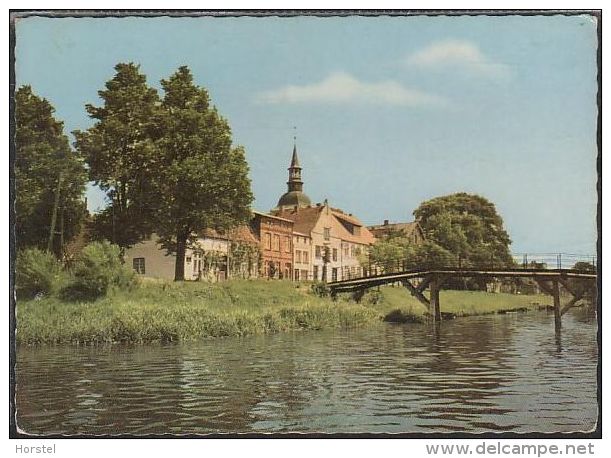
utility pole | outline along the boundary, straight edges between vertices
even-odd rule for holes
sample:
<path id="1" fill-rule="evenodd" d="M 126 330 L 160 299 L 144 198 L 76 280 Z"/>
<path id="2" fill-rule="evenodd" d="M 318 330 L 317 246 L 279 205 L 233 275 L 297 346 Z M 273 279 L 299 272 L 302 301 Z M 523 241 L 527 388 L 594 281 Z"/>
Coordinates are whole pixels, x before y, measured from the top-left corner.
<path id="1" fill-rule="evenodd" d="M 57 217 L 57 212 L 58 210 L 61 187 L 63 179 L 63 170 L 60 170 L 58 178 L 58 181 L 56 189 L 53 209 L 52 213 L 50 230 L 47 248 L 47 252 L 52 252 L 53 246 L 53 240 L 55 233 L 55 229 Z"/>

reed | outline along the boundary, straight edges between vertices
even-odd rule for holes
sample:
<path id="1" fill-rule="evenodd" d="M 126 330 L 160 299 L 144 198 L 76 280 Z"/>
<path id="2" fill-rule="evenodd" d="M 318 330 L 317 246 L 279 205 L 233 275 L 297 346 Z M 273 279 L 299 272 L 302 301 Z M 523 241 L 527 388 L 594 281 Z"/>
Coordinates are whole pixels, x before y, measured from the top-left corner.
<path id="1" fill-rule="evenodd" d="M 176 342 L 226 336 L 240 336 L 293 331 L 350 328 L 364 326 L 383 321 L 420 322 L 425 320 L 426 308 L 403 288 L 385 287 L 368 292 L 358 303 L 349 295 L 341 295 L 336 301 L 313 294 L 309 285 L 280 281 L 252 280 L 232 280 L 224 283 L 145 281 L 130 291 L 112 291 L 105 297 L 93 302 L 67 302 L 53 296 L 37 300 L 19 301 L 16 308 L 17 327 L 16 340 L 18 345 Z M 544 296 L 521 296 L 461 291 L 441 291 L 442 311 L 462 315 L 494 313 L 500 310 L 523 307 L 535 308 L 537 303 L 547 303 Z"/>

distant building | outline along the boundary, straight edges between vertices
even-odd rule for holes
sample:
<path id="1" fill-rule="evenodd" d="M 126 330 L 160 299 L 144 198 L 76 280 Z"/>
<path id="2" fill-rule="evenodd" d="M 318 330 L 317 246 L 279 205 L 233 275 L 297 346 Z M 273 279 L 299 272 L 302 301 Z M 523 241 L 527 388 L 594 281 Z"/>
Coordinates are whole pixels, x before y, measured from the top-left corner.
<path id="1" fill-rule="evenodd" d="M 382 239 L 394 235 L 399 235 L 407 238 L 415 244 L 421 244 L 425 239 L 424 233 L 418 222 L 394 223 L 390 223 L 386 219 L 382 225 L 375 225 L 367 227 L 377 239 Z"/>
<path id="2" fill-rule="evenodd" d="M 258 256 L 244 257 L 238 260 L 231 257 L 231 244 L 242 244 L 258 250 L 258 241 L 249 226 L 240 226 L 223 234 L 213 230 L 207 230 L 200 234 L 194 244 L 186 250 L 184 271 L 186 280 L 198 280 L 219 281 L 227 278 L 232 275 L 241 278 L 249 278 L 258 276 Z M 175 268 L 176 258 L 175 254 L 169 254 L 161 245 L 157 236 L 153 235 L 147 239 L 126 250 L 124 260 L 127 265 L 133 268 L 136 273 L 145 277 L 172 280 L 175 276 Z"/>
<path id="3" fill-rule="evenodd" d="M 375 240 L 370 231 L 355 217 L 339 209 L 330 207 L 327 201 L 312 206 L 310 199 L 303 191 L 303 182 L 301 176 L 301 170 L 296 147 L 294 147 L 289 169 L 288 191 L 280 197 L 277 207 L 271 211 L 273 215 L 292 222 L 294 270 L 293 280 L 333 281 L 362 276 L 361 260 Z"/>
<path id="4" fill-rule="evenodd" d="M 254 216 L 251 222 L 252 229 L 259 241 L 260 247 L 262 265 L 260 267 L 260 275 L 265 278 L 288 279 L 293 279 L 293 221 L 280 217 L 268 214 L 258 212 L 254 212 Z"/>

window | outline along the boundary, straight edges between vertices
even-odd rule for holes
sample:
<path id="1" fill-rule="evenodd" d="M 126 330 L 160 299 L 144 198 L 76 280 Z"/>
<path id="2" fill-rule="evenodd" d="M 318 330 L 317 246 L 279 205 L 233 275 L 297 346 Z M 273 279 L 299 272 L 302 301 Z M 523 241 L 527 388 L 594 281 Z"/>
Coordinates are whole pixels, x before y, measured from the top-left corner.
<path id="1" fill-rule="evenodd" d="M 338 250 L 335 248 L 333 248 L 332 255 L 332 259 L 335 263 L 337 261 L 338 257 Z"/>
<path id="2" fill-rule="evenodd" d="M 300 271 L 296 269 L 294 272 L 294 279 L 295 281 L 299 281 L 300 279 Z"/>
<path id="3" fill-rule="evenodd" d="M 274 234 L 273 241 L 274 239 L 274 244 L 273 246 L 275 251 L 280 251 L 280 236 L 276 234 Z"/>
<path id="4" fill-rule="evenodd" d="M 349 257 L 349 246 L 347 245 L 345 245 L 344 250 L 344 257 L 347 258 Z"/>
<path id="5" fill-rule="evenodd" d="M 330 228 L 324 228 L 324 240 L 330 240 Z"/>
<path id="6" fill-rule="evenodd" d="M 306 264 L 309 262 L 308 257 L 308 253 L 307 251 L 303 251 L 303 263 Z"/>
<path id="7" fill-rule="evenodd" d="M 145 274 L 145 258 L 140 257 L 142 258 L 133 258 L 133 268 L 136 273 L 141 274 Z"/>
<path id="8" fill-rule="evenodd" d="M 318 266 L 313 266 L 313 280 L 318 280 Z"/>
<path id="9" fill-rule="evenodd" d="M 332 268 L 332 280 L 333 282 L 337 281 L 338 268 Z"/>
<path id="10" fill-rule="evenodd" d="M 186 259 L 186 263 L 189 263 L 190 264 L 192 260 L 192 257 L 191 256 L 187 256 Z"/>
<path id="11" fill-rule="evenodd" d="M 297 263 L 301 263 L 301 258 L 302 260 L 301 253 L 303 253 L 299 250 L 296 250 L 295 255 L 296 255 L 296 259 L 295 262 Z"/>
<path id="12" fill-rule="evenodd" d="M 318 260 L 319 259 L 322 257 L 321 250 L 322 247 L 320 246 L 316 246 L 315 249 L 315 256 Z"/>
<path id="13" fill-rule="evenodd" d="M 284 237 L 285 241 L 285 252 L 290 253 L 291 251 L 291 240 L 290 236 L 286 236 Z"/>
<path id="14" fill-rule="evenodd" d="M 265 245 L 266 249 L 271 250 L 271 234 L 269 233 L 265 233 Z"/>

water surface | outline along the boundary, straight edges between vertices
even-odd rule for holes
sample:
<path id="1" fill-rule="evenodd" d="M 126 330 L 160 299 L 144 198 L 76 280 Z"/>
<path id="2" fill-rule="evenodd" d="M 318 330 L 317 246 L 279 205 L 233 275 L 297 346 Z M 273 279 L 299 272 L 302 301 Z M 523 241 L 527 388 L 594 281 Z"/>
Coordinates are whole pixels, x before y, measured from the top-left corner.
<path id="1" fill-rule="evenodd" d="M 550 432 L 589 431 L 596 427 L 597 354 L 596 323 L 576 312 L 564 315 L 562 335 L 555 337 L 552 314 L 535 313 L 464 318 L 441 323 L 438 328 L 431 325 L 381 325 L 359 330 L 308 332 L 244 338 L 213 339 L 191 344 L 142 346 L 19 348 L 17 356 L 17 424 L 23 431 L 36 434 L 116 434 L 248 432 Z"/>

